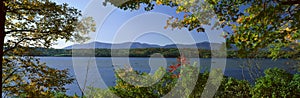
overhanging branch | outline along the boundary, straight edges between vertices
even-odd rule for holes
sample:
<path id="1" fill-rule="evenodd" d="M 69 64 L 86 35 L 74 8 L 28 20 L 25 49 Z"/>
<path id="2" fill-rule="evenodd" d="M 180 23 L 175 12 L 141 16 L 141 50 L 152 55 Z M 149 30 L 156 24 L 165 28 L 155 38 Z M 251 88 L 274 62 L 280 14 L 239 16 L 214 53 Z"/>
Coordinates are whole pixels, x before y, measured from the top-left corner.
<path id="1" fill-rule="evenodd" d="M 18 48 L 17 47 L 21 42 L 25 40 L 26 39 L 23 39 L 21 40 L 17 42 L 16 42 L 14 46 L 7 49 L 3 51 L 4 54 L 11 50 L 16 49 L 14 48 Z"/>
<path id="2" fill-rule="evenodd" d="M 31 32 L 44 33 L 52 33 L 50 31 L 46 31 L 32 30 L 9 30 L 11 31 L 7 31 L 4 33 L 9 34 L 13 32 Z"/>
<path id="3" fill-rule="evenodd" d="M 280 4 L 287 5 L 291 5 L 300 4 L 300 0 L 289 0 L 287 1 L 280 1 Z"/>

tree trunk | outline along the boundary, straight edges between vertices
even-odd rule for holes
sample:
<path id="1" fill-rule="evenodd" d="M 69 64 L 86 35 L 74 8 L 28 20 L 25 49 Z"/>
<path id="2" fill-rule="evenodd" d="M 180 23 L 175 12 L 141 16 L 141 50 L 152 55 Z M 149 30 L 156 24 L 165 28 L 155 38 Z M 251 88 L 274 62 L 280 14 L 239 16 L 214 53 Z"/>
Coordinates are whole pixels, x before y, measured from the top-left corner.
<path id="1" fill-rule="evenodd" d="M 2 87 L 3 85 L 2 80 L 3 76 L 2 78 L 3 70 L 3 58 L 4 52 L 3 54 L 4 48 L 3 50 L 4 46 L 4 39 L 6 35 L 5 30 L 5 23 L 6 17 L 5 19 L 6 13 L 6 9 L 4 4 L 4 0 L 0 0 L 0 10 L 1 8 L 0 13 L 0 55 L 1 59 L 0 57 L 1 67 L 0 65 L 1 71 L 1 76 L 0 74 L 1 80 L 1 87 L 0 85 L 1 90 L 0 88 L 1 94 L 1 98 L 2 96 Z"/>

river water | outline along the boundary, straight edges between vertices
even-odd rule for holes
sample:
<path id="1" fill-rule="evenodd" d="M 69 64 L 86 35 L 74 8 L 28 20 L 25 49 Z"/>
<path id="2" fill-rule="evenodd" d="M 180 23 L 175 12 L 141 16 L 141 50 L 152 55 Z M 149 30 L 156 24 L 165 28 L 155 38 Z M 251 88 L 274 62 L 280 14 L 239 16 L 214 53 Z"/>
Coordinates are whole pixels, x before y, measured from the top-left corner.
<path id="1" fill-rule="evenodd" d="M 278 67 L 283 68 L 290 71 L 292 73 L 293 73 L 291 69 L 294 63 L 294 61 L 287 59 L 279 59 L 275 61 L 274 61 L 270 59 L 243 59 L 231 58 L 227 58 L 226 61 L 225 69 L 224 74 L 226 76 L 233 77 L 239 79 L 245 79 L 251 82 L 251 83 L 255 83 L 254 82 L 253 78 L 249 75 L 249 70 L 245 66 L 254 65 L 258 67 L 263 70 L 264 69 L 274 67 Z M 131 65 L 131 66 L 134 70 L 138 70 L 138 71 L 150 73 L 155 72 L 155 68 L 159 68 L 157 67 L 162 66 L 164 64 L 160 65 L 162 58 L 158 58 L 138 57 L 139 58 L 134 57 L 130 57 L 129 59 L 125 57 L 113 57 L 113 59 L 116 59 L 122 61 L 117 64 L 127 65 Z M 112 59 L 111 57 L 96 57 L 95 59 L 98 71 L 104 82 L 107 86 L 114 86 L 115 84 L 114 70 L 113 66 Z M 38 57 L 41 61 L 46 63 L 47 65 L 48 66 L 59 69 L 69 69 L 70 71 L 70 75 L 74 77 L 76 75 L 74 71 L 74 65 L 72 60 L 80 60 L 91 59 L 87 57 L 73 57 L 75 58 L 69 57 Z M 202 73 L 205 70 L 209 70 L 211 66 L 213 66 L 215 62 L 212 62 L 212 59 L 208 58 L 191 58 L 194 60 L 199 60 Z M 77 82 L 76 81 L 72 84 L 68 85 L 65 86 L 69 89 L 67 92 L 68 95 L 72 95 L 76 94 L 81 95 L 81 91 L 79 86 Z M 163 58 L 166 62 L 168 66 L 170 65 L 177 64 L 177 59 L 175 58 Z M 153 62 L 157 61 L 158 62 L 157 66 L 156 66 L 153 71 Z M 78 74 L 82 74 L 85 72 L 80 72 L 76 71 L 78 76 Z M 257 68 L 255 67 L 251 68 L 250 69 L 254 70 Z M 130 62 L 126 62 L 127 59 Z M 221 58 L 219 59 L 223 59 L 225 58 Z M 94 74 L 90 74 L 88 75 L 92 75 Z"/>

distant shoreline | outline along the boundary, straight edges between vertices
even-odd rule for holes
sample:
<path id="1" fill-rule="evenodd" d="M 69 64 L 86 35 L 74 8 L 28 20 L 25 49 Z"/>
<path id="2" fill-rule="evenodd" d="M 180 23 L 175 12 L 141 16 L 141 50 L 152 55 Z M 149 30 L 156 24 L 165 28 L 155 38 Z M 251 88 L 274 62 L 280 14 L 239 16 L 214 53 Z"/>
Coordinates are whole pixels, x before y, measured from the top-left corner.
<path id="1" fill-rule="evenodd" d="M 31 56 L 34 57 L 92 57 L 90 56 Z M 227 57 L 225 58 L 233 59 L 273 59 L 271 58 L 246 58 L 232 57 Z M 150 58 L 150 56 L 113 56 L 116 57 L 125 57 L 140 58 Z M 94 57 L 107 57 L 108 58 L 112 56 L 91 56 Z M 199 57 L 198 58 L 207 59 L 211 59 L 211 57 L 207 58 Z M 175 57 L 162 57 L 165 58 L 176 58 L 179 56 Z M 290 58 L 277 58 L 280 59 L 292 59 Z M 162 58 L 160 57 L 151 57 L 154 58 Z M 217 58 L 223 58 L 225 57 L 214 57 Z M 197 57 L 190 57 L 192 58 L 196 58 Z"/>
<path id="2" fill-rule="evenodd" d="M 181 53 L 180 49 L 174 48 L 151 48 L 131 49 L 92 49 L 94 50 L 88 49 L 78 49 L 74 51 L 75 50 L 65 49 L 55 49 L 49 48 L 51 49 L 45 48 L 29 48 L 31 47 L 25 49 L 28 49 L 28 53 L 24 53 L 22 56 L 28 56 L 49 57 L 90 57 L 90 55 L 94 57 L 112 57 L 111 54 L 114 57 L 149 57 L 156 53 L 160 53 L 163 57 L 168 58 L 175 58 L 179 57 L 182 53 Z M 250 56 L 241 57 L 239 51 L 233 50 L 227 50 L 227 52 L 226 53 L 213 50 L 201 49 L 196 49 L 198 50 L 193 49 L 185 48 L 187 49 L 183 49 L 185 53 L 191 54 L 185 56 L 192 57 L 207 58 L 211 58 L 213 54 L 215 59 L 216 58 L 224 58 L 226 55 L 226 58 L 259 58 L 272 59 L 267 55 L 271 54 L 267 51 L 261 51 L 257 53 L 255 53 L 247 54 Z M 285 58 L 289 59 L 290 58 L 294 58 L 291 56 L 283 56 L 279 58 Z M 289 51 L 281 51 L 281 54 L 285 54 L 290 52 Z M 253 57 L 251 57 L 251 55 L 256 55 Z M 73 52 L 78 52 L 76 53 Z"/>

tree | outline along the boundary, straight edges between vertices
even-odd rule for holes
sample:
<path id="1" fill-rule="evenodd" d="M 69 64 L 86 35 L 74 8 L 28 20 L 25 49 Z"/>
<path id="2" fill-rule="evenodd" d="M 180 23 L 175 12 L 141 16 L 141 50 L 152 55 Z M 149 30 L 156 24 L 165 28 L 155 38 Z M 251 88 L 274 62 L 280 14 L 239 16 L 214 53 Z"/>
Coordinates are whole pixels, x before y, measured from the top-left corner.
<path id="1" fill-rule="evenodd" d="M 255 57 L 255 55 L 250 55 L 257 52 L 267 47 L 270 53 L 269 57 L 277 58 L 281 56 L 280 52 L 284 46 L 285 47 L 292 45 L 290 44 L 300 39 L 300 26 L 299 19 L 300 14 L 299 7 L 300 1 L 298 0 L 230 0 L 203 0 L 181 0 L 129 0 L 122 2 L 115 2 L 118 0 L 106 0 L 105 4 L 109 2 L 118 7 L 125 10 L 129 9 L 134 10 L 139 9 L 141 4 L 146 4 L 145 10 L 152 10 L 155 5 L 150 1 L 156 2 L 156 5 L 164 5 L 174 7 L 176 7 L 178 13 L 182 12 L 186 14 L 183 18 L 179 18 L 171 17 L 167 22 L 167 27 L 175 28 L 179 28 L 185 27 L 191 30 L 196 30 L 200 32 L 206 31 L 202 26 L 205 25 L 215 25 L 212 27 L 221 28 L 226 26 L 231 27 L 233 31 L 225 31 L 224 38 L 227 38 L 228 45 L 233 44 L 237 46 L 241 57 Z M 214 24 L 210 24 L 209 22 L 212 18 L 205 18 L 207 17 L 215 17 L 220 21 Z M 295 52 L 299 52 L 299 44 L 298 47 L 289 47 Z M 216 15 L 210 13 L 210 11 L 214 11 Z"/>
<path id="2" fill-rule="evenodd" d="M 290 46 L 296 40 L 300 40 L 300 28 L 299 30 L 300 22 L 299 24 L 300 18 L 300 5 L 299 7 L 300 2 L 296 0 L 285 0 L 281 1 L 277 0 L 263 1 L 265 0 L 252 1 L 242 0 L 238 2 L 231 0 L 227 1 L 225 0 L 221 0 L 219 5 L 215 7 L 220 9 L 216 10 L 223 17 L 220 17 L 224 19 L 229 22 L 235 22 L 236 24 L 228 24 L 233 28 L 234 32 L 227 32 L 230 34 L 230 38 L 228 38 L 228 41 L 236 45 L 241 50 L 240 54 L 251 52 L 255 52 L 263 48 L 267 47 L 270 51 L 270 57 L 276 58 L 281 56 L 280 53 L 283 47 Z M 238 9 L 241 7 L 247 8 L 243 11 Z M 223 16 L 229 16 L 233 19 L 227 19 Z M 290 47 L 295 51 L 298 48 L 294 47 Z M 228 10 L 227 13 L 220 11 L 222 10 Z"/>
<path id="3" fill-rule="evenodd" d="M 72 83 L 73 79 L 69 76 L 67 70 L 60 70 L 48 67 L 44 64 L 39 62 L 39 59 L 31 57 L 22 57 L 22 54 L 35 50 L 30 50 L 30 47 L 40 47 L 49 48 L 56 41 L 60 39 L 64 39 L 68 41 L 80 38 L 81 35 L 94 30 L 94 24 L 91 18 L 82 18 L 82 21 L 79 21 L 81 16 L 80 11 L 75 8 L 71 7 L 66 4 L 59 5 L 49 0 L 1 0 L 0 5 L 1 9 L 0 14 L 0 33 L 1 41 L 0 39 L 1 72 L 2 83 L 1 88 L 1 92 L 7 93 L 8 95 L 15 96 L 19 96 L 24 94 L 28 97 L 32 97 L 32 95 L 39 95 L 44 96 L 48 95 L 54 91 L 63 92 L 66 90 L 63 86 L 66 84 Z M 87 38 L 84 35 L 83 38 Z"/>

